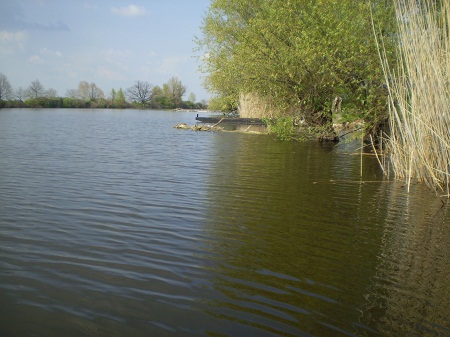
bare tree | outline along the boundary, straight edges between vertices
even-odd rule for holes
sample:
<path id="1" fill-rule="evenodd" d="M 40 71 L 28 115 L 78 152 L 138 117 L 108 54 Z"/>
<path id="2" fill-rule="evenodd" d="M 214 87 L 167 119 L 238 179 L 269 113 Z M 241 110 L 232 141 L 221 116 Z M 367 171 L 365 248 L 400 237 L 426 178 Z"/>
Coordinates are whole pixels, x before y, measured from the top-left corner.
<path id="1" fill-rule="evenodd" d="M 44 96 L 48 98 L 53 98 L 57 97 L 57 91 L 55 89 L 51 88 L 50 88 L 45 91 Z"/>
<path id="2" fill-rule="evenodd" d="M 0 73 L 0 100 L 6 100 L 12 97 L 12 88 L 7 78 L 4 74 Z"/>
<path id="3" fill-rule="evenodd" d="M 142 107 L 143 108 L 147 102 L 151 100 L 152 96 L 152 91 L 153 85 L 147 82 L 141 81 L 136 81 L 134 85 L 126 90 L 126 91 L 128 98 L 132 101 L 141 103 Z"/>
<path id="4" fill-rule="evenodd" d="M 14 97 L 21 102 L 23 102 L 24 98 L 25 98 L 26 94 L 25 90 L 21 87 L 19 87 L 14 93 Z"/>
<path id="5" fill-rule="evenodd" d="M 39 80 L 34 80 L 36 81 L 31 82 L 30 86 L 27 88 L 25 93 L 26 97 L 30 98 L 34 98 L 43 97 L 45 94 L 45 89 L 43 85 L 41 84 Z"/>
<path id="6" fill-rule="evenodd" d="M 66 97 L 73 99 L 77 98 L 78 94 L 76 89 L 68 89 L 66 92 Z"/>
<path id="7" fill-rule="evenodd" d="M 97 87 L 95 83 L 89 83 L 85 81 L 83 81 L 79 83 L 79 84 L 77 92 L 77 96 L 82 99 L 86 101 L 100 99 L 100 98 L 104 98 L 104 94 L 102 90 L 101 89 Z"/>
<path id="8" fill-rule="evenodd" d="M 89 98 L 90 100 L 94 100 L 101 99 L 105 97 L 104 92 L 98 87 L 97 87 L 95 83 L 90 83 L 89 88 Z"/>

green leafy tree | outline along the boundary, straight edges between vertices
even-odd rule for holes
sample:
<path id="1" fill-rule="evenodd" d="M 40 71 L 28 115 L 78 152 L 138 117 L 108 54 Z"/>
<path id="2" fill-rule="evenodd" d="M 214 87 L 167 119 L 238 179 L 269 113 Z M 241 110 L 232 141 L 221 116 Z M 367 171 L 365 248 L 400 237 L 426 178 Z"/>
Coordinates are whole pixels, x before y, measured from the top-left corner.
<path id="1" fill-rule="evenodd" d="M 68 97 L 64 97 L 63 100 L 62 104 L 63 108 L 71 108 L 73 107 L 72 102 L 73 101 L 72 98 Z"/>
<path id="2" fill-rule="evenodd" d="M 187 89 L 177 77 L 171 77 L 168 82 L 163 85 L 163 91 L 166 97 L 170 98 L 169 99 L 172 103 L 174 107 L 181 107 L 182 99 L 183 95 L 185 94 Z"/>
<path id="3" fill-rule="evenodd" d="M 339 95 L 343 97 L 344 112 L 353 113 L 364 110 L 368 120 L 385 111 L 385 94 L 382 87 L 383 79 L 371 25 L 371 11 L 376 23 L 387 36 L 393 36 L 394 17 L 391 2 L 382 1 L 323 0 L 213 0 L 202 25 L 203 38 L 198 40 L 199 50 L 203 52 L 201 69 L 208 74 L 206 86 L 232 109 L 236 107 L 240 94 L 254 94 L 271 102 L 280 115 L 301 115 L 311 122 L 322 123 L 322 115 L 330 112 L 334 96 Z"/>
<path id="4" fill-rule="evenodd" d="M 170 87 L 169 83 L 164 83 L 161 87 L 157 86 L 156 85 L 152 91 L 153 94 L 152 99 L 152 105 L 151 103 L 152 108 L 163 109 L 172 109 L 176 107 L 171 88 Z"/>
<path id="5" fill-rule="evenodd" d="M 114 107 L 114 104 L 115 98 L 117 94 L 114 88 L 113 87 L 110 93 L 110 101 L 112 106 Z"/>
<path id="6" fill-rule="evenodd" d="M 196 101 L 196 97 L 194 93 L 192 91 L 189 95 L 188 101 L 193 102 L 191 103 L 195 103 Z"/>
<path id="7" fill-rule="evenodd" d="M 156 97 L 161 96 L 163 95 L 163 91 L 161 87 L 157 85 L 155 85 L 152 89 L 152 97 Z"/>
<path id="8" fill-rule="evenodd" d="M 115 97 L 114 103 L 115 107 L 120 108 L 125 108 L 126 106 L 126 101 L 124 93 L 121 87 L 117 92 L 116 96 Z"/>

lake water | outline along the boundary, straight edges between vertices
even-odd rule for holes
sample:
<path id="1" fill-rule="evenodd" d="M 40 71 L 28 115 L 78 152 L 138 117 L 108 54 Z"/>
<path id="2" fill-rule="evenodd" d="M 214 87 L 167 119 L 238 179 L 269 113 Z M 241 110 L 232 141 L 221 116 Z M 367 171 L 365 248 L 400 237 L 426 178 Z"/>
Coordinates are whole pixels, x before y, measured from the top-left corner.
<path id="1" fill-rule="evenodd" d="M 450 336 L 450 207 L 421 185 L 413 185 L 408 195 L 402 183 L 383 180 L 375 158 L 364 155 L 362 178 L 357 145 L 280 142 L 270 136 L 223 132 L 196 132 L 171 128 L 178 123 L 194 124 L 195 113 L 179 112 L 116 110 L 7 110 L 0 110 L 0 336 L 427 336 Z"/>

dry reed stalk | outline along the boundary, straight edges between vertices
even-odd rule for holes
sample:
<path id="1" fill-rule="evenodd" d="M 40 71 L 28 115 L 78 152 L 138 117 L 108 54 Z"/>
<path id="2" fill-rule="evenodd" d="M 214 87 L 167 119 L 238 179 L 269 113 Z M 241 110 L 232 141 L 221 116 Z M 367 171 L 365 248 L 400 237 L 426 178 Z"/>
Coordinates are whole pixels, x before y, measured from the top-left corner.
<path id="1" fill-rule="evenodd" d="M 239 102 L 239 113 L 241 117 L 246 118 L 271 118 L 277 116 L 269 101 L 266 100 L 254 94 L 241 94 Z"/>
<path id="2" fill-rule="evenodd" d="M 260 96 L 256 94 L 240 94 L 239 101 L 239 113 L 241 117 L 246 118 L 275 118 L 285 116 L 292 116 L 295 110 L 294 107 L 282 108 L 278 106 L 276 108 L 271 100 Z"/>
<path id="3" fill-rule="evenodd" d="M 363 155 L 364 143 L 364 139 L 365 138 L 361 137 L 361 144 L 360 161 L 360 175 L 361 179 L 363 175 Z"/>
<path id="4" fill-rule="evenodd" d="M 412 178 L 422 181 L 435 190 L 444 192 L 449 196 L 450 174 L 450 33 L 450 0 L 443 0 L 441 13 L 432 0 L 424 0 L 420 6 L 415 0 L 395 1 L 399 33 L 399 68 L 394 72 L 389 66 L 382 41 L 378 41 L 382 65 L 389 91 L 390 134 L 386 140 L 386 149 L 390 156 L 390 163 L 396 177 L 406 179 L 409 187 Z"/>

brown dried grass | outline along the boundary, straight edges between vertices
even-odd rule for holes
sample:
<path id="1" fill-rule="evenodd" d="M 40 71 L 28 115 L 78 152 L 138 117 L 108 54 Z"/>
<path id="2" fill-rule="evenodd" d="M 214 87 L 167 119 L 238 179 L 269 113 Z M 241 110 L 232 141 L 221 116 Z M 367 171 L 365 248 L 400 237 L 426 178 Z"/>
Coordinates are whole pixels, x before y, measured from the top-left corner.
<path id="1" fill-rule="evenodd" d="M 421 6 L 414 0 L 395 1 L 399 33 L 399 68 L 395 70 L 390 69 L 382 42 L 378 41 L 382 63 L 389 91 L 390 134 L 386 138 L 385 145 L 390 160 L 384 164 L 387 173 L 391 167 L 396 177 L 407 181 L 408 187 L 413 179 L 421 180 L 437 192 L 450 196 L 450 48 L 450 0 L 443 0 L 442 10 L 440 14 L 431 0 L 425 0 Z"/>
<path id="2" fill-rule="evenodd" d="M 241 94 L 239 100 L 239 115 L 243 118 L 273 118 L 277 116 L 277 112 L 273 107 L 269 100 L 262 98 L 255 94 Z"/>

